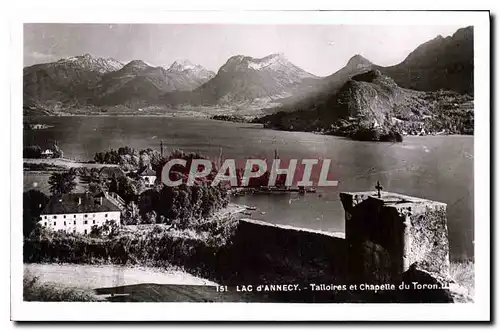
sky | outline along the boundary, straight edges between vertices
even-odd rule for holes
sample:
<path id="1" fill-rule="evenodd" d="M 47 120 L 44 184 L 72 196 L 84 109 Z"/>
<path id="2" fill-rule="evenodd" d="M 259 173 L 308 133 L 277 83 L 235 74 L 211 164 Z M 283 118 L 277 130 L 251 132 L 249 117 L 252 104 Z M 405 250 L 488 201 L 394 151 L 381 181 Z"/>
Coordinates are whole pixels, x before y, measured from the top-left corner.
<path id="1" fill-rule="evenodd" d="M 294 64 L 318 76 L 327 76 L 343 67 L 353 55 L 359 54 L 376 64 L 385 66 L 394 65 L 400 62 L 419 45 L 439 35 L 447 37 L 463 26 L 424 25 L 420 26 L 373 26 L 351 25 L 242 25 L 188 24 L 183 25 L 165 24 L 24 24 L 24 66 L 40 63 L 53 62 L 65 57 L 81 55 L 86 53 L 105 58 L 110 57 L 123 62 L 139 59 L 156 66 L 172 64 L 176 60 L 186 59 L 215 72 L 233 55 L 244 55 L 259 58 L 275 53 L 282 53 Z"/>

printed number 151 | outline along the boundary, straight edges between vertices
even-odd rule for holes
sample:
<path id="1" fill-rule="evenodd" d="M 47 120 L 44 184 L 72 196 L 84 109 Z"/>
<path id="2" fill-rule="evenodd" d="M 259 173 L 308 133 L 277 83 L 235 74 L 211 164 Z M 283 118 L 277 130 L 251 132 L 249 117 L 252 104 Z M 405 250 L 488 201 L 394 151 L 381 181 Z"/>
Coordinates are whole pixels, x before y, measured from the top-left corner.
<path id="1" fill-rule="evenodd" d="M 229 287 L 220 285 L 215 288 L 217 288 L 217 292 L 227 292 L 228 290 L 228 288 Z"/>

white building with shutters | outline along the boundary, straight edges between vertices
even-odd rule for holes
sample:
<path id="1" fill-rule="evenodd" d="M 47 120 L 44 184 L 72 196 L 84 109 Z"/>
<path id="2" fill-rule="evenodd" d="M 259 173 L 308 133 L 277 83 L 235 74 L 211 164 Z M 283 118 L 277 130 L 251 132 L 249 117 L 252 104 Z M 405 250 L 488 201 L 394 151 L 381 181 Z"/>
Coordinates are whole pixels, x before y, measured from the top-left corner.
<path id="1" fill-rule="evenodd" d="M 101 226 L 107 221 L 113 221 L 117 224 L 120 224 L 121 210 L 111 197 L 105 193 L 100 193 L 96 195 L 88 193 L 73 193 L 71 194 L 65 194 L 52 197 L 41 213 L 40 217 L 39 224 L 55 231 L 62 230 L 71 233 L 78 233 L 89 234 L 93 225 Z"/>

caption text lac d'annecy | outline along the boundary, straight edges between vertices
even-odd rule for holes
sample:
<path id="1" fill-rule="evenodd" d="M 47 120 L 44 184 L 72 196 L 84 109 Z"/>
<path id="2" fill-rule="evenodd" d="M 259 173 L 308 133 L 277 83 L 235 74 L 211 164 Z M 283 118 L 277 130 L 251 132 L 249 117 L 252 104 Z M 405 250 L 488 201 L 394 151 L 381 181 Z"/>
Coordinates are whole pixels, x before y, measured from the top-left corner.
<path id="1" fill-rule="evenodd" d="M 321 284 L 311 283 L 306 285 L 292 284 L 282 284 L 238 285 L 233 287 L 229 287 L 226 285 L 218 285 L 216 288 L 217 292 L 226 292 L 230 290 L 233 290 L 237 292 L 287 292 L 310 291 L 362 291 L 370 291 L 377 292 L 381 291 L 412 290 L 437 290 L 446 289 L 445 285 L 435 284 L 431 284 L 416 282 L 402 282 L 398 284 L 393 284 L 389 283 L 385 284 L 371 284 L 367 283 L 355 284 Z"/>

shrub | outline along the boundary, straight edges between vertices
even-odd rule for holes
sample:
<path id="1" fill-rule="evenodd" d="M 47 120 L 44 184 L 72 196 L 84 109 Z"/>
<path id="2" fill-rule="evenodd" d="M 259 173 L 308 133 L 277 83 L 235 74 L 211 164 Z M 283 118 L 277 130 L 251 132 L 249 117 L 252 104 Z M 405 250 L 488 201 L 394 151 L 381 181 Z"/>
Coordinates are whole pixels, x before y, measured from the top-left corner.
<path id="1" fill-rule="evenodd" d="M 102 263 L 148 265 L 158 267 L 174 265 L 182 267 L 193 273 L 203 277 L 211 277 L 219 268 L 220 258 L 232 243 L 232 238 L 238 222 L 232 218 L 226 218 L 196 224 L 192 229 L 178 230 L 166 225 L 143 225 L 135 226 L 131 229 L 124 227 L 113 236 L 99 237 L 61 232 L 55 232 L 45 229 L 34 231 L 30 237 L 25 239 L 23 259 L 25 263 L 55 262 L 60 263 L 85 263 L 89 264 Z"/>
<path id="2" fill-rule="evenodd" d="M 23 297 L 24 301 L 54 302 L 91 302 L 98 301 L 97 297 L 96 297 L 90 293 L 77 289 L 60 287 L 56 287 L 51 284 L 41 284 L 38 278 L 26 274 L 23 278 Z"/>
<path id="3" fill-rule="evenodd" d="M 117 235 L 119 231 L 119 227 L 116 223 L 115 221 L 111 221 L 107 220 L 102 226 L 94 225 L 91 227 L 90 236 L 95 237 L 100 237 L 107 236 L 111 238 Z"/>
<path id="4" fill-rule="evenodd" d="M 457 282 L 458 284 L 468 289 L 469 295 L 474 296 L 475 281 L 474 262 L 472 261 L 462 261 L 460 262 L 451 262 L 450 267 L 450 274 L 451 278 Z"/>

